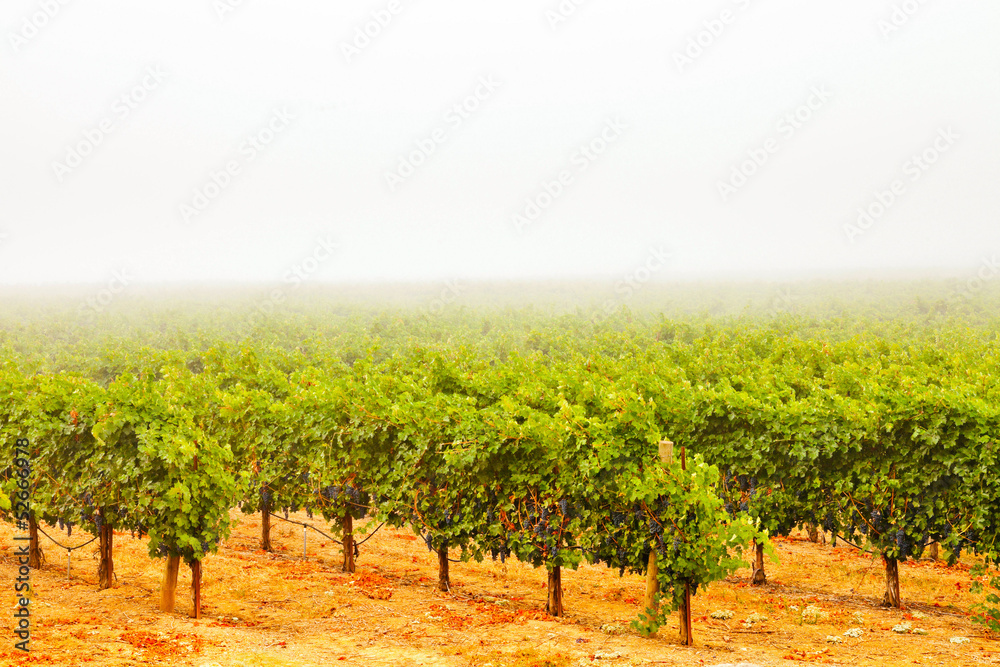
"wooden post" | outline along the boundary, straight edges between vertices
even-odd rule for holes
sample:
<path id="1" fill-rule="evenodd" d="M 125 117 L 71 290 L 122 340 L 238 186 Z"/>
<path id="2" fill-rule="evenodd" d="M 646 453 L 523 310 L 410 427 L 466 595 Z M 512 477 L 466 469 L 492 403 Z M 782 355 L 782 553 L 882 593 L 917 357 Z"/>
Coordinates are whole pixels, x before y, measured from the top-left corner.
<path id="1" fill-rule="evenodd" d="M 33 515 L 29 517 L 28 525 L 29 531 L 29 567 L 32 569 L 40 569 L 44 560 L 44 555 L 39 545 L 38 530 L 38 525 Z"/>
<path id="2" fill-rule="evenodd" d="M 561 569 L 558 565 L 548 570 L 548 594 L 546 608 L 548 614 L 555 617 L 560 617 L 564 616 L 563 592 L 561 585 Z"/>
<path id="3" fill-rule="evenodd" d="M 345 511 L 342 521 L 343 543 L 343 551 L 344 555 L 343 566 L 343 572 L 354 573 L 355 571 L 353 528 L 353 518 L 348 507 Z"/>
<path id="4" fill-rule="evenodd" d="M 939 558 L 939 543 L 935 541 L 930 543 L 927 548 L 928 558 L 936 562 Z"/>
<path id="5" fill-rule="evenodd" d="M 172 555 L 167 557 L 163 581 L 161 587 L 161 593 L 160 610 L 165 613 L 173 613 L 175 606 L 175 602 L 177 582 L 180 562 L 180 557 L 176 555 Z"/>
<path id="6" fill-rule="evenodd" d="M 448 548 L 446 541 L 438 550 L 439 572 L 439 582 L 438 586 L 440 591 L 445 592 L 450 592 L 450 576 L 449 571 Z"/>
<path id="7" fill-rule="evenodd" d="M 693 646 L 694 642 L 693 638 L 692 621 L 691 586 L 689 582 L 686 582 L 682 602 L 679 609 L 680 615 L 680 636 L 682 645 L 689 646 Z M 686 470 L 686 451 L 683 446 L 681 449 L 681 466 L 682 470 Z"/>
<path id="8" fill-rule="evenodd" d="M 102 508 L 101 514 L 102 518 L 102 522 L 99 532 L 99 551 L 100 555 L 99 570 L 99 590 L 109 589 L 113 587 L 114 572 L 113 553 L 113 528 L 106 522 L 106 514 Z"/>
<path id="9" fill-rule="evenodd" d="M 191 563 L 192 579 L 191 585 L 192 589 L 193 606 L 191 614 L 191 618 L 201 619 L 201 593 L 202 563 L 200 560 Z"/>
<path id="10" fill-rule="evenodd" d="M 645 605 L 645 614 L 651 618 L 655 617 L 657 610 L 656 597 L 659 593 L 658 570 L 657 556 L 655 548 L 651 550 L 648 561 L 647 570 Z M 665 440 L 659 442 L 659 456 L 661 464 L 666 465 L 670 465 L 673 460 L 673 451 L 674 443 L 670 441 Z"/>
<path id="11" fill-rule="evenodd" d="M 650 618 L 654 617 L 657 611 L 657 596 L 659 592 L 657 552 L 654 548 L 649 555 L 647 567 L 647 574 L 645 604 L 644 607 L 646 616 Z"/>
<path id="12" fill-rule="evenodd" d="M 883 606 L 895 608 L 899 609 L 901 604 L 900 597 L 900 593 L 898 567 L 898 559 L 882 556 L 885 564 L 886 580 L 886 591 L 883 602 Z"/>

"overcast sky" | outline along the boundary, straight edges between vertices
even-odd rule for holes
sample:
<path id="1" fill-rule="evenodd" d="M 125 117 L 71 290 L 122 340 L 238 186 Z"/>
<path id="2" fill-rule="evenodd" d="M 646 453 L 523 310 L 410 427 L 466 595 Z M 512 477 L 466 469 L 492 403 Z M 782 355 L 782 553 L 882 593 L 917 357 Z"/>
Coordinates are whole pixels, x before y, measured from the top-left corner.
<path id="1" fill-rule="evenodd" d="M 1000 252 L 1000 4 L 993 0 L 875 0 L 801 1 L 525 0 L 384 0 L 346 3 L 315 0 L 3 0 L 0 20 L 0 283 L 108 282 L 123 271 L 130 281 L 283 281 L 294 275 L 315 282 L 595 277 L 617 279 L 647 268 L 658 281 L 710 276 L 803 276 L 848 270 L 911 269 L 973 275 Z"/>

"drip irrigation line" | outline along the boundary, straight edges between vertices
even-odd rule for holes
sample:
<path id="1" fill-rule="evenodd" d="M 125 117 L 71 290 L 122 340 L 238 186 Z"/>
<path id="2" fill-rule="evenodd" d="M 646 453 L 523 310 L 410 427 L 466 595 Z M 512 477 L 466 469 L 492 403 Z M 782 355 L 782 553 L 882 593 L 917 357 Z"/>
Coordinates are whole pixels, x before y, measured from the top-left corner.
<path id="1" fill-rule="evenodd" d="M 335 539 L 312 525 L 288 519 L 276 514 L 269 512 L 270 515 L 280 520 L 312 529 L 329 540 L 343 546 L 343 542 Z M 363 540 L 354 542 L 355 549 L 361 545 L 362 545 L 377 533 L 386 523 L 383 522 L 369 535 Z"/>
<path id="2" fill-rule="evenodd" d="M 276 514 L 269 512 L 270 515 L 280 520 L 312 529 L 321 535 L 338 544 L 343 545 L 341 541 L 335 539 L 312 525 L 288 519 Z"/>
<path id="3" fill-rule="evenodd" d="M 363 540 L 355 543 L 357 547 L 358 546 L 362 545 L 377 533 L 379 529 L 385 525 L 384 521 L 383 523 L 378 526 L 374 531 Z"/>
<path id="4" fill-rule="evenodd" d="M 88 541 L 80 545 L 73 547 L 68 547 L 61 544 L 53 538 L 46 533 L 39 525 L 37 528 L 39 532 L 40 532 L 56 545 L 70 552 L 81 548 L 88 545 L 98 539 L 98 535 L 94 537 Z"/>
<path id="5" fill-rule="evenodd" d="M 849 541 L 840 534 L 836 534 L 837 538 L 841 540 L 850 546 L 861 551 L 865 551 L 861 546 L 856 545 Z"/>

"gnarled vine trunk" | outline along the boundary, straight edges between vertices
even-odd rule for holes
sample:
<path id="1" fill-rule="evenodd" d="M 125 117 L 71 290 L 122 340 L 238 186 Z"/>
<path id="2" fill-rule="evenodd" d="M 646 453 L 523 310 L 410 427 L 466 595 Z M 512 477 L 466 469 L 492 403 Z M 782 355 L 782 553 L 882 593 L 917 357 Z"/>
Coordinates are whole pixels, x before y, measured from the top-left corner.
<path id="1" fill-rule="evenodd" d="M 691 587 L 689 583 L 685 583 L 685 589 L 683 595 L 683 599 L 679 609 L 680 631 L 681 644 L 687 646 L 694 645 L 692 623 L 691 596 Z"/>
<path id="2" fill-rule="evenodd" d="M 548 584 L 547 588 L 548 592 L 546 611 L 549 615 L 556 617 L 560 617 L 564 616 L 563 594 L 561 583 L 561 569 L 558 565 L 548 570 Z"/>
<path id="3" fill-rule="evenodd" d="M 343 543 L 343 552 L 344 556 L 343 565 L 343 571 L 350 573 L 355 573 L 355 547 L 353 535 L 353 518 L 349 510 L 346 510 L 342 521 Z"/>
<path id="4" fill-rule="evenodd" d="M 28 520 L 29 538 L 29 567 L 33 569 L 40 569 L 44 561 L 44 555 L 39 545 L 38 530 L 38 523 L 32 515 Z"/>
<path id="5" fill-rule="evenodd" d="M 272 547 L 270 538 L 271 518 L 270 511 L 271 507 L 266 503 L 262 511 L 261 534 L 261 549 L 266 552 L 272 552 Z"/>
<path id="6" fill-rule="evenodd" d="M 807 523 L 805 527 L 808 534 L 809 540 L 813 543 L 820 543 L 825 546 L 826 544 L 826 536 L 825 532 L 819 530 L 815 524 Z"/>
<path id="7" fill-rule="evenodd" d="M 450 577 L 449 570 L 448 547 L 446 541 L 438 550 L 439 572 L 439 582 L 438 586 L 440 591 L 445 592 L 450 592 Z"/>
<path id="8" fill-rule="evenodd" d="M 885 564 L 886 580 L 886 592 L 883 601 L 883 606 L 896 608 L 900 608 L 900 592 L 898 563 L 897 559 L 882 556 Z"/>
<path id="9" fill-rule="evenodd" d="M 755 543 L 754 556 L 754 561 L 751 581 L 752 585 L 762 585 L 766 583 L 766 575 L 764 567 L 764 548 L 763 544 Z"/>
<path id="10" fill-rule="evenodd" d="M 113 528 L 103 519 L 99 532 L 99 552 L 100 556 L 99 569 L 99 589 L 102 590 L 113 588 L 114 573 L 113 550 Z M 104 514 L 102 511 L 102 518 Z"/>

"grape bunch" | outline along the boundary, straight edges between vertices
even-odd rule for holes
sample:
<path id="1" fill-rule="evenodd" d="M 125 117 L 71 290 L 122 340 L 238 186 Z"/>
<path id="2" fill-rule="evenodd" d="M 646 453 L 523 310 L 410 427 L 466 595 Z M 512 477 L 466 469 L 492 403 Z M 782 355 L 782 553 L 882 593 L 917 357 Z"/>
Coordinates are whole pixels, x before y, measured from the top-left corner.
<path id="1" fill-rule="evenodd" d="M 494 546 L 490 548 L 490 553 L 493 560 L 496 561 L 499 557 L 501 563 L 505 563 L 506 559 L 510 554 L 510 550 L 505 544 L 498 546 Z"/>
<path id="2" fill-rule="evenodd" d="M 911 555 L 913 547 L 912 541 L 907 534 L 905 530 L 901 529 L 897 531 L 896 538 L 896 545 L 899 559 L 906 559 Z"/>

